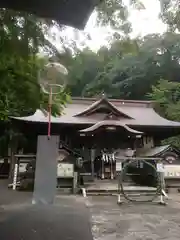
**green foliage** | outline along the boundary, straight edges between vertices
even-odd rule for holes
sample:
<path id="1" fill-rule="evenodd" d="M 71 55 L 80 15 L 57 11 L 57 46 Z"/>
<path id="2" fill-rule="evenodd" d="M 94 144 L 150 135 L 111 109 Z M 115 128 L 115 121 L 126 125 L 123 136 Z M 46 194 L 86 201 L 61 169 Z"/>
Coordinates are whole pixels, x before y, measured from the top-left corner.
<path id="1" fill-rule="evenodd" d="M 179 64 L 180 52 L 180 35 L 173 33 L 166 33 L 163 35 L 154 34 L 143 37 L 145 38 L 132 40 L 130 38 L 126 38 L 114 41 L 109 48 L 103 46 L 96 54 L 88 49 L 79 52 L 69 61 L 68 66 L 70 74 L 69 75 L 69 88 L 73 96 L 94 96 L 99 94 L 105 92 L 108 97 L 131 99 L 145 99 L 147 98 L 146 94 L 151 91 L 151 87 L 156 84 L 161 79 L 171 79 L 171 81 L 175 82 L 179 80 L 180 70 Z"/>
<path id="2" fill-rule="evenodd" d="M 174 32 L 177 30 L 180 30 L 180 11 L 179 0 L 159 0 L 161 4 L 161 7 L 162 11 L 161 15 L 163 22 L 167 24 L 168 28 L 169 31 Z"/>
<path id="3" fill-rule="evenodd" d="M 0 104 L 0 108 L 2 111 L 0 115 L 1 119 L 6 119 L 10 115 L 18 116 L 25 113 L 28 113 L 28 111 L 33 111 L 37 107 L 40 97 L 40 93 L 39 89 L 36 84 L 35 75 L 35 71 L 33 63 L 27 59 L 25 60 L 18 56 L 13 56 L 11 55 L 6 57 L 5 54 L 0 54 L 0 75 L 1 79 L 0 84 L 0 97 L 1 101 Z"/>
<path id="4" fill-rule="evenodd" d="M 152 87 L 152 91 L 148 96 L 151 100 L 155 100 L 158 104 L 158 106 L 157 111 L 162 115 L 168 119 L 175 121 L 180 121 L 180 83 L 178 82 L 171 82 L 167 80 L 160 80 L 157 85 Z M 180 136 L 175 136 L 177 137 L 172 137 L 163 141 L 163 144 L 169 144 L 173 145 L 177 147 L 180 147 Z"/>
<path id="5" fill-rule="evenodd" d="M 47 98 L 40 90 L 38 83 L 38 72 L 40 67 L 48 60 L 38 58 L 37 55 L 40 47 L 47 48 L 45 47 L 51 48 L 54 52 L 55 47 L 49 43 L 45 36 L 49 27 L 54 22 L 48 21 L 42 21 L 31 14 L 15 12 L 15 11 L 5 9 L 1 9 L 0 14 L 0 21 L 1 25 L 0 32 L 0 73 L 0 119 L 7 119 L 8 115 L 18 116 L 30 114 L 42 105 L 47 108 Z M 62 100 L 58 100 L 60 104 L 64 104 L 66 93 L 62 94 Z M 54 109 L 58 110 L 55 114 L 60 112 L 56 106 Z"/>
<path id="6" fill-rule="evenodd" d="M 126 5 L 124 5 L 123 1 L 115 0 L 104 0 L 106 1 L 102 1 L 97 10 L 98 16 L 98 23 L 102 25 L 106 25 L 107 26 L 108 24 L 112 27 L 117 30 L 120 30 L 126 34 L 129 34 L 127 33 L 131 32 L 131 25 L 129 21 L 128 20 L 129 13 L 128 8 Z"/>
<path id="7" fill-rule="evenodd" d="M 129 15 L 129 11 L 132 7 L 138 10 L 142 10 L 146 8 L 145 7 L 142 0 L 132 0 L 128 1 L 118 0 L 104 0 L 97 8 L 98 23 L 101 25 L 107 26 L 108 25 L 112 27 L 113 29 L 125 34 L 126 35 L 130 33 L 132 31 L 131 24 L 128 19 Z M 163 22 L 167 25 L 168 29 L 168 31 L 175 32 L 176 30 L 180 30 L 180 9 L 179 0 L 159 0 L 161 8 L 161 11 L 160 16 Z"/>
<path id="8" fill-rule="evenodd" d="M 119 32 L 124 33 L 124 35 L 128 35 L 132 30 L 130 21 L 129 20 L 129 11 L 131 6 L 132 6 L 136 9 L 141 10 L 145 8 L 141 0 L 130 0 L 129 5 L 127 1 L 120 0 L 103 0 L 98 6 L 96 10 L 97 10 L 97 16 L 98 24 L 102 26 L 110 26 L 115 30 Z"/>
<path id="9" fill-rule="evenodd" d="M 46 38 L 47 31 L 53 23 L 52 21 L 41 20 L 30 14 L 17 12 L 5 9 L 1 9 L 0 12 L 0 74 L 0 125 L 0 150 L 2 150 L 3 146 L 9 144 L 9 143 L 17 145 L 17 143 L 22 136 L 17 129 L 12 128 L 9 116 L 23 116 L 33 114 L 37 108 L 42 107 L 46 109 L 48 108 L 48 96 L 42 93 L 38 83 L 38 73 L 40 68 L 48 59 L 41 59 L 37 57 L 40 48 L 51 50 L 50 54 L 59 52 L 55 48 Z M 63 106 L 68 98 L 68 94 L 64 91 L 53 99 L 53 115 L 60 114 Z"/>
<path id="10" fill-rule="evenodd" d="M 169 119 L 176 121 L 180 121 L 180 83 L 178 82 L 171 82 L 167 80 L 160 80 L 156 86 L 152 86 L 152 93 L 148 94 L 149 98 L 156 101 L 160 106 L 162 113 L 163 111 L 164 116 L 168 118 Z"/>

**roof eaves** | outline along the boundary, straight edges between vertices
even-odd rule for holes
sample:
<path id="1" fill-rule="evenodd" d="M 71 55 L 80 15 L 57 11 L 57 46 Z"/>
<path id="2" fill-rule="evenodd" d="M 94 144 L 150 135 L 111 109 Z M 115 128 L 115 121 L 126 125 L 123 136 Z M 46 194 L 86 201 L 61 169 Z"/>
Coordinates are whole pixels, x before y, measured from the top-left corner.
<path id="1" fill-rule="evenodd" d="M 122 127 L 128 131 L 129 132 L 135 134 L 142 135 L 143 133 L 143 132 L 135 130 L 131 128 L 126 125 L 116 121 L 101 121 L 97 123 L 96 123 L 93 125 L 87 128 L 80 130 L 80 132 L 92 132 L 96 130 L 101 127 L 106 126 L 111 126 Z"/>

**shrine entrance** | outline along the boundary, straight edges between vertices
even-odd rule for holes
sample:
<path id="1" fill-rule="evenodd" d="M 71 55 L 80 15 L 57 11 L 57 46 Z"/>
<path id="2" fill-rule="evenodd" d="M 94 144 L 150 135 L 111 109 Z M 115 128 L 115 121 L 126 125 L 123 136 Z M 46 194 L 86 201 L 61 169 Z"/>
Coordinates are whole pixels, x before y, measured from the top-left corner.
<path id="1" fill-rule="evenodd" d="M 112 153 L 108 152 L 102 152 L 101 155 L 96 157 L 94 161 L 94 168 L 95 176 L 99 179 L 115 179 L 116 177 L 116 166 L 115 155 L 112 151 Z"/>
<path id="2" fill-rule="evenodd" d="M 118 123 L 118 126 L 115 121 L 115 123 L 108 123 L 100 122 L 91 127 L 81 130 L 81 136 L 83 136 L 83 142 L 87 141 L 89 144 L 95 151 L 93 158 L 91 160 L 91 164 L 92 174 L 94 178 L 99 179 L 107 179 L 111 180 L 116 179 L 116 159 L 115 155 L 117 154 L 122 156 L 126 156 L 125 153 L 128 148 L 132 150 L 136 148 L 136 139 L 140 137 L 143 133 L 130 128 L 125 125 Z"/>

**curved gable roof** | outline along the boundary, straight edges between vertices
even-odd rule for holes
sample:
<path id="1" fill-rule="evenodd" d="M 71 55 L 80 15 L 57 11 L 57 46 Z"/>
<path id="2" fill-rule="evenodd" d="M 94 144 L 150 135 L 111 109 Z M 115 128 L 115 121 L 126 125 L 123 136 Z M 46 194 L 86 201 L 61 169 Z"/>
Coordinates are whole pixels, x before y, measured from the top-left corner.
<path id="1" fill-rule="evenodd" d="M 165 127 L 176 128 L 180 129 L 180 122 L 171 121 L 162 117 L 157 113 L 154 110 L 152 106 L 152 102 L 148 101 L 139 101 L 111 99 L 112 100 L 108 100 L 110 104 L 112 104 L 119 112 L 123 113 L 131 118 L 122 118 L 119 120 L 122 124 L 126 124 L 126 126 L 130 126 L 135 127 L 135 126 L 142 127 L 146 127 L 150 126 L 155 127 Z M 78 113 L 86 112 L 88 108 L 92 107 L 92 104 L 99 102 L 94 99 L 73 98 L 71 103 L 68 103 L 64 109 L 62 115 L 56 117 L 52 116 L 51 121 L 56 124 L 85 124 L 92 125 L 102 120 L 103 119 L 92 115 L 87 116 L 86 114 L 83 116 L 78 116 Z M 48 123 L 48 117 L 41 110 L 37 110 L 35 114 L 31 116 L 21 117 L 11 117 L 13 118 L 22 121 L 42 123 Z"/>
<path id="2" fill-rule="evenodd" d="M 122 116 L 126 118 L 132 119 L 132 118 L 129 114 L 122 112 L 124 111 L 118 108 L 106 98 L 101 98 L 101 99 L 93 103 L 85 109 L 79 113 L 74 116 L 75 117 L 80 117 L 90 115 L 97 111 L 98 109 L 104 107 L 102 108 L 106 108 L 110 110 L 112 110 L 110 111 L 118 116 Z"/>

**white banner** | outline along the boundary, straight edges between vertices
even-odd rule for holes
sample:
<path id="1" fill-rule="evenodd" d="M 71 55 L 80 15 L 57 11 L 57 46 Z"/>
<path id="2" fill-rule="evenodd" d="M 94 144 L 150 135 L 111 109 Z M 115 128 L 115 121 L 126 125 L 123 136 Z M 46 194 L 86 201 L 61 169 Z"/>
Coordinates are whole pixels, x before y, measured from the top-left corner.
<path id="1" fill-rule="evenodd" d="M 169 165 L 164 165 L 164 177 L 167 178 L 180 178 L 180 165 L 175 165 L 167 164 Z"/>
<path id="2" fill-rule="evenodd" d="M 165 173 L 163 172 L 165 171 L 163 163 L 157 163 L 157 172 Z"/>
<path id="3" fill-rule="evenodd" d="M 116 162 L 116 171 L 119 172 L 117 171 L 121 172 L 122 170 L 122 163 L 120 162 Z"/>
<path id="4" fill-rule="evenodd" d="M 73 164 L 63 163 L 58 163 L 57 168 L 57 177 L 61 177 L 66 178 L 73 177 L 74 175 L 74 166 Z"/>
<path id="5" fill-rule="evenodd" d="M 18 164 L 15 164 L 14 169 L 13 183 L 13 190 L 16 190 L 17 180 L 18 166 Z"/>
<path id="6" fill-rule="evenodd" d="M 19 166 L 19 173 L 23 173 L 26 172 L 26 168 L 28 163 L 20 163 Z"/>

